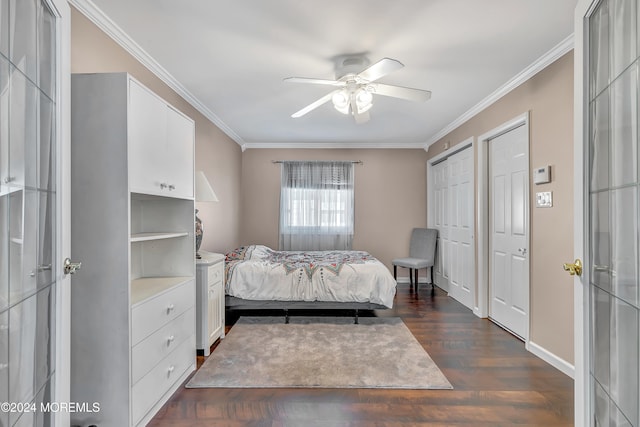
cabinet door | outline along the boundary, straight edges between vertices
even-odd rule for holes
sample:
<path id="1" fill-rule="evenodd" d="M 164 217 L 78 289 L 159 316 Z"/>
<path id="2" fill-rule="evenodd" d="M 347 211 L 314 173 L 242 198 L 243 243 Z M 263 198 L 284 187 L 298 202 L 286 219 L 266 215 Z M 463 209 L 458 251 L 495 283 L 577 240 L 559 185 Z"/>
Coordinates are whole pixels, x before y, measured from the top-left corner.
<path id="1" fill-rule="evenodd" d="M 166 159 L 167 163 L 165 168 L 171 196 L 183 198 L 194 198 L 194 125 L 193 121 L 171 107 L 167 107 L 167 142 Z"/>
<path id="2" fill-rule="evenodd" d="M 129 163 L 130 191 L 141 193 L 163 195 L 169 195 L 167 189 L 168 185 L 163 176 L 166 165 L 162 162 L 166 157 L 166 124 L 167 108 L 165 103 L 151 92 L 131 79 L 129 85 L 129 112 L 128 116 L 129 154 Z"/>
<path id="3" fill-rule="evenodd" d="M 220 299 L 222 298 L 221 291 L 221 283 L 219 282 L 213 285 L 210 285 L 209 289 L 208 308 L 208 346 L 212 345 L 221 335 L 221 328 L 223 327 L 221 324 Z"/>

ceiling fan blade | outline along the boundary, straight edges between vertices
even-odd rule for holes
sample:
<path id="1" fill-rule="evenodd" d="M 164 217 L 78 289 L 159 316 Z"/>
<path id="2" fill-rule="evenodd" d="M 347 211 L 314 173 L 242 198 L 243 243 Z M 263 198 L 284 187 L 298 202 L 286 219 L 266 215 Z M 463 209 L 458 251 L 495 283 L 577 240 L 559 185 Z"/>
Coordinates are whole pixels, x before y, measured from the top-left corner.
<path id="1" fill-rule="evenodd" d="M 377 83 L 370 86 L 373 88 L 373 93 L 380 95 L 404 99 L 414 101 L 424 102 L 431 98 L 431 93 L 430 91 L 412 88 Z"/>
<path id="2" fill-rule="evenodd" d="M 345 82 L 333 80 L 319 79 L 299 77 L 290 77 L 282 80 L 285 82 L 299 83 L 316 84 L 324 85 L 341 86 L 345 86 Z"/>
<path id="3" fill-rule="evenodd" d="M 372 82 L 392 72 L 404 67 L 402 63 L 396 60 L 385 57 L 379 61 L 370 66 L 366 69 L 358 74 L 358 77 L 368 82 Z"/>
<path id="4" fill-rule="evenodd" d="M 337 91 L 333 91 L 328 94 L 298 111 L 291 115 L 292 118 L 298 118 L 317 108 L 322 105 L 331 100 L 332 96 Z"/>

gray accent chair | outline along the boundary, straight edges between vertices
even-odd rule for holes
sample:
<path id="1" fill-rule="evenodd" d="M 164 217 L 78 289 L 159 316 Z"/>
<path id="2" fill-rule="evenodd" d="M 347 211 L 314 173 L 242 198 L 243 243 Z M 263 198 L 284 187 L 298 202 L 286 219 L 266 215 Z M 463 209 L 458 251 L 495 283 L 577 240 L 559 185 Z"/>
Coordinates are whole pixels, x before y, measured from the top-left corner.
<path id="1" fill-rule="evenodd" d="M 438 230 L 425 228 L 414 228 L 411 235 L 410 244 L 409 257 L 399 258 L 392 260 L 394 271 L 394 279 L 397 279 L 397 267 L 410 268 L 409 275 L 411 286 L 415 281 L 415 288 L 418 289 L 418 270 L 424 268 L 429 268 L 432 288 L 431 293 L 433 296 L 435 292 L 433 274 L 433 267 L 435 262 L 436 246 L 437 242 Z"/>

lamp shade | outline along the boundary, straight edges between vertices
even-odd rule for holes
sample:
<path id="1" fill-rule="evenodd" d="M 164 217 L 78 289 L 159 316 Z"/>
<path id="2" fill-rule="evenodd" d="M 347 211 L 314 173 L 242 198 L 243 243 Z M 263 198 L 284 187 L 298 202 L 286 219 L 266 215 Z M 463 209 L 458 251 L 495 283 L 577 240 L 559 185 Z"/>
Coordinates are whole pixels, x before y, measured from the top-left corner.
<path id="1" fill-rule="evenodd" d="M 195 200 L 199 202 L 218 202 L 219 200 L 205 175 L 203 171 L 196 171 L 195 178 Z"/>

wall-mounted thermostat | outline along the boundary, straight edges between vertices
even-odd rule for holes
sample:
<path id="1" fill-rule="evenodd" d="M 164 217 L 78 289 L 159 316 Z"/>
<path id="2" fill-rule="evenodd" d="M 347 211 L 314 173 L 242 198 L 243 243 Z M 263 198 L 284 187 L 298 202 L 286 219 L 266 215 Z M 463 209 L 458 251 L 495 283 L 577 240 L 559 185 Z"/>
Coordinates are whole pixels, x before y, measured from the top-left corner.
<path id="1" fill-rule="evenodd" d="M 551 182 L 551 178 L 550 167 L 548 164 L 547 166 L 541 167 L 534 169 L 533 174 L 533 180 L 534 184 L 543 184 Z"/>

